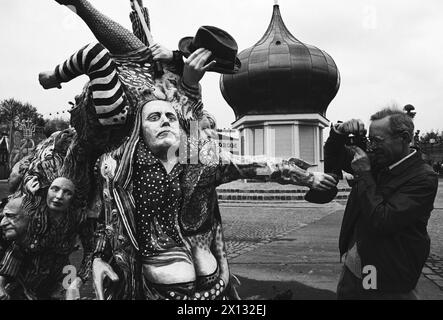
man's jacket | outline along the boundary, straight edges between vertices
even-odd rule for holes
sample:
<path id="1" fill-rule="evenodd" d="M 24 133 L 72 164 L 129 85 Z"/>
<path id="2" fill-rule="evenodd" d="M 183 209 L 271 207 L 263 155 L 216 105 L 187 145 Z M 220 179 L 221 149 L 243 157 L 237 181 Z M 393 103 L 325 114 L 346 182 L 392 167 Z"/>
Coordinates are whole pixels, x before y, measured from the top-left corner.
<path id="1" fill-rule="evenodd" d="M 416 153 L 390 170 L 385 170 L 377 173 L 369 172 L 362 174 L 355 179 L 346 207 L 342 223 L 339 242 L 340 257 L 349 250 L 355 240 L 362 267 L 369 266 L 375 266 L 377 273 L 377 290 L 384 292 L 407 292 L 415 288 L 430 250 L 430 239 L 427 232 L 427 224 L 431 213 L 438 186 L 438 179 L 431 167 L 424 163 L 418 150 Z M 337 154 L 345 154 L 345 137 L 338 134 L 331 130 L 331 134 L 325 145 L 325 157 L 337 158 Z M 351 156 L 340 157 L 344 162 L 341 167 L 349 172 Z"/>

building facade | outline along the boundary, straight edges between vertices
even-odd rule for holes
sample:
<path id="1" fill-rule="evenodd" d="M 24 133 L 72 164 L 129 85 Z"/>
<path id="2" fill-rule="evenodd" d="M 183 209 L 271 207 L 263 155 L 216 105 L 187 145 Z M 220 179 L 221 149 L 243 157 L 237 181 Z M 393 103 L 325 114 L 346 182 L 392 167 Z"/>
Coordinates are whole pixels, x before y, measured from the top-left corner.
<path id="1" fill-rule="evenodd" d="M 278 3 L 273 8 L 271 21 L 263 37 L 253 46 L 239 53 L 239 58 L 242 64 L 240 71 L 233 75 L 221 75 L 220 86 L 223 96 L 235 113 L 236 119 L 232 126 L 239 131 L 240 153 L 244 155 L 262 155 L 285 158 L 298 157 L 314 165 L 316 170 L 323 170 L 323 130 L 330 125 L 326 115 L 327 108 L 337 93 L 340 85 L 340 76 L 337 66 L 330 55 L 316 47 L 302 43 L 291 34 L 284 24 Z"/>

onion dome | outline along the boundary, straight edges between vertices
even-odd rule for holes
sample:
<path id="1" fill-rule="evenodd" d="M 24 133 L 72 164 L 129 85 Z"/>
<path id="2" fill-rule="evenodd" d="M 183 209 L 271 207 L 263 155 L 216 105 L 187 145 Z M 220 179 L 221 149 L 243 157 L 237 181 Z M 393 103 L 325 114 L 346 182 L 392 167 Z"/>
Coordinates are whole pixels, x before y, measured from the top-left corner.
<path id="1" fill-rule="evenodd" d="M 240 53 L 241 69 L 235 74 L 231 75 L 225 74 L 220 77 L 220 87 L 224 98 L 235 112 L 236 120 L 246 115 L 289 114 L 318 113 L 325 116 L 326 109 L 337 93 L 340 85 L 340 76 L 336 64 L 329 54 L 313 46 L 305 44 L 295 38 L 286 27 L 282 19 L 278 3 L 273 7 L 273 15 L 269 26 L 265 34 L 256 44 Z"/>

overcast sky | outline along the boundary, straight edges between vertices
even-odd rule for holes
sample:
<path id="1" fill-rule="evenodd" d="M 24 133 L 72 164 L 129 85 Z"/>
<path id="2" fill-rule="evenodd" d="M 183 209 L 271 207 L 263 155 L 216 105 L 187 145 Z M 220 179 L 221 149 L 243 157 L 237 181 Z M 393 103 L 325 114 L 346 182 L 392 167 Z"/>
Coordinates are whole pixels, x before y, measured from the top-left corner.
<path id="1" fill-rule="evenodd" d="M 443 61 L 442 57 L 443 47 L 443 1 L 439 0 L 382 0 L 279 0 L 283 21 L 294 36 L 305 43 L 314 45 L 327 52 L 333 57 L 340 71 L 342 81 L 340 90 L 328 108 L 327 117 L 332 121 L 360 118 L 366 122 L 371 114 L 392 102 L 396 102 L 401 106 L 410 103 L 417 109 L 416 127 L 424 131 L 443 128 Z M 81 47 L 94 40 L 92 34 L 80 19 L 68 9 L 50 0 L 0 0 L 0 57 L 2 66 L 0 80 L 0 100 L 12 97 L 32 104 L 46 117 L 58 111 L 68 109 L 68 102 L 80 92 L 88 78 L 81 77 L 63 86 L 62 90 L 43 90 L 37 80 L 39 71 L 51 69 Z M 172 49 L 177 48 L 178 41 L 185 36 L 193 36 L 200 25 L 214 25 L 226 30 L 236 39 L 241 51 L 255 44 L 264 33 L 270 21 L 274 0 L 144 0 L 144 4 L 150 8 L 152 32 L 156 41 Z M 202 82 L 205 107 L 215 115 L 221 128 L 228 127 L 235 120 L 234 113 L 224 100 L 219 89 L 219 74 L 208 73 Z M 129 29 L 129 0 L 91 0 L 94 6 Z"/>

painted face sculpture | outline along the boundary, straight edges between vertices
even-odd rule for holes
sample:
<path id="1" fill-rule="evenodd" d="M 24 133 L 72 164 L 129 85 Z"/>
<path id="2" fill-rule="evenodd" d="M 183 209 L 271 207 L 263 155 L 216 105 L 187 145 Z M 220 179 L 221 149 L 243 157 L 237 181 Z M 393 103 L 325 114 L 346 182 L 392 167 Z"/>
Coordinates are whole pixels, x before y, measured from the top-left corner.
<path id="1" fill-rule="evenodd" d="M 10 241 L 19 239 L 26 232 L 28 224 L 28 219 L 25 215 L 22 209 L 23 197 L 11 199 L 6 205 L 3 210 L 3 218 L 1 219 L 0 226 L 2 232 L 6 240 L 10 240 Z"/>
<path id="2" fill-rule="evenodd" d="M 148 103 L 143 107 L 142 114 L 142 126 L 143 138 L 146 144 L 152 152 L 156 153 L 156 151 L 166 148 L 178 148 L 180 141 L 180 127 L 177 115 L 172 105 L 168 102 L 160 100 L 155 100 Z"/>
<path id="3" fill-rule="evenodd" d="M 66 178 L 60 177 L 54 180 L 50 186 L 48 192 L 46 202 L 48 207 L 50 211 L 59 213 L 66 212 L 70 206 L 74 197 L 75 193 L 75 187 L 72 181 Z"/>

